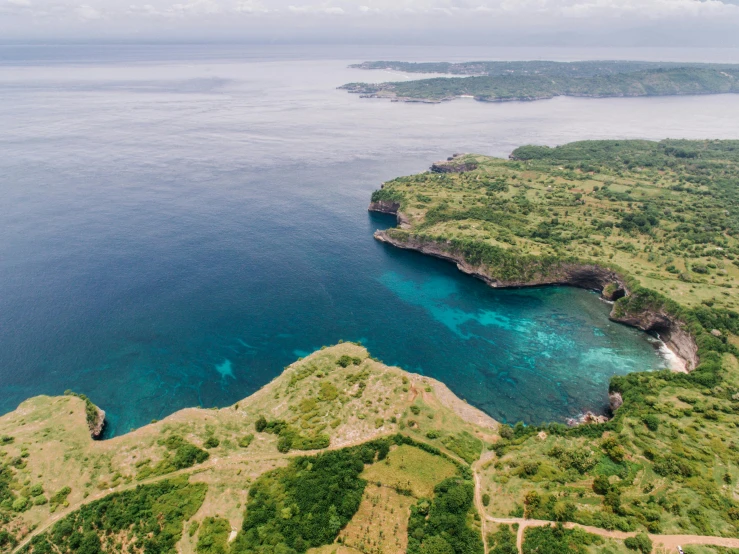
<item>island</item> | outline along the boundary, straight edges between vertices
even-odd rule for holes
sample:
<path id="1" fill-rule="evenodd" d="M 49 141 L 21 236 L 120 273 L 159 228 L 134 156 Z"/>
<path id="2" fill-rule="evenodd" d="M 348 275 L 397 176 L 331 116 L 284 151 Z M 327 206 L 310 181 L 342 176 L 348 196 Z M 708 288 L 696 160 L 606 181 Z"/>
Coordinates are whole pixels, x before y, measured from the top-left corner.
<path id="1" fill-rule="evenodd" d="M 366 98 L 386 98 L 394 101 L 436 103 L 452 100 L 461 97 L 470 97 L 483 102 L 530 101 L 566 96 L 599 98 L 691 95 L 733 93 L 739 92 L 739 64 L 709 64 L 624 61 L 601 61 L 555 62 L 550 61 L 433 63 L 391 62 L 380 61 L 357 64 L 350 67 L 366 70 L 387 70 L 408 73 L 428 73 L 449 75 L 414 80 L 377 83 L 354 82 L 338 87 Z"/>
<path id="2" fill-rule="evenodd" d="M 460 153 L 433 164 L 428 172 L 389 181 L 373 194 L 369 209 L 395 215 L 399 226 L 375 233 L 378 241 L 445 259 L 493 287 L 574 286 L 597 290 L 612 306 L 611 318 L 659 335 L 683 362 L 681 368 L 617 376 L 610 382 L 610 417 L 587 417 L 579 425 L 500 423 L 454 395 L 442 382 L 381 363 L 361 344 L 346 342 L 320 349 L 286 367 L 278 377 L 251 396 L 225 408 L 187 408 L 122 436 L 96 441 L 106 414 L 83 394 L 33 397 L 0 419 L 0 551 L 24 553 L 372 554 L 408 552 L 412 554 L 610 554 L 674 552 L 680 544 L 687 554 L 726 554 L 739 548 L 739 317 L 737 313 L 739 141 L 586 141 L 557 147 L 523 146 L 506 159 Z"/>

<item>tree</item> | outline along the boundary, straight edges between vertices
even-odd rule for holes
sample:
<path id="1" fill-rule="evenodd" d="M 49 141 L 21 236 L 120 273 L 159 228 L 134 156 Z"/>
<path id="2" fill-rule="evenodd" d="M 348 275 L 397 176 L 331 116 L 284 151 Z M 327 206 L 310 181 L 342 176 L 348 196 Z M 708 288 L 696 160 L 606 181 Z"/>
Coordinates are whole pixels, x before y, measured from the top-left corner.
<path id="1" fill-rule="evenodd" d="M 455 554 L 453 547 L 445 539 L 438 535 L 434 535 L 422 543 L 421 548 L 421 554 Z"/>
<path id="2" fill-rule="evenodd" d="M 624 542 L 625 546 L 631 550 L 639 551 L 645 554 L 650 554 L 652 551 L 653 545 L 651 540 L 647 534 L 643 533 L 640 533 L 635 536 L 627 538 Z"/>
<path id="3" fill-rule="evenodd" d="M 603 475 L 597 475 L 594 480 L 592 487 L 593 491 L 597 494 L 605 496 L 609 492 L 611 488 L 611 484 L 607 476 Z"/>

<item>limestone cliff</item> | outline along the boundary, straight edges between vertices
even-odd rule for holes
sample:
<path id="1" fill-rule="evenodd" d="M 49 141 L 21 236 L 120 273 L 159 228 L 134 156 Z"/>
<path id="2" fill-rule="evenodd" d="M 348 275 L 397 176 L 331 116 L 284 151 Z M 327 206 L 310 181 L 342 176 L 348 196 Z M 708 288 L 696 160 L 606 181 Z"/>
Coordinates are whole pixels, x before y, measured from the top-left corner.
<path id="1" fill-rule="evenodd" d="M 400 248 L 413 250 L 455 263 L 459 270 L 482 280 L 492 287 L 501 288 L 526 287 L 548 285 L 565 285 L 599 291 L 604 299 L 611 301 L 630 295 L 626 280 L 614 270 L 594 264 L 563 262 L 545 273 L 540 273 L 525 281 L 513 281 L 500 279 L 495 276 L 494 269 L 481 265 L 473 265 L 468 263 L 462 254 L 453 251 L 447 243 L 427 240 L 420 241 L 412 236 L 402 239 L 395 238 L 385 231 L 376 231 L 374 237 L 378 240 Z M 660 338 L 683 363 L 688 372 L 698 365 L 697 345 L 694 339 L 682 323 L 662 309 L 653 310 L 647 309 L 634 313 L 624 313 L 614 306 L 609 317 L 614 321 L 657 334 Z"/>

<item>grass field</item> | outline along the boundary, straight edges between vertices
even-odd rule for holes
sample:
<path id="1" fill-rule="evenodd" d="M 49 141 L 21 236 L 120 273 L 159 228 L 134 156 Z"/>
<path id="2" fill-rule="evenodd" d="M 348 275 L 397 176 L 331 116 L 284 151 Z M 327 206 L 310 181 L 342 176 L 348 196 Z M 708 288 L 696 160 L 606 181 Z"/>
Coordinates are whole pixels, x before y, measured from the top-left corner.
<path id="1" fill-rule="evenodd" d="M 456 466 L 442 457 L 433 455 L 414 447 L 407 445 L 403 445 L 391 450 L 385 461 L 371 465 L 363 472 L 362 477 L 372 483 L 381 482 L 384 486 L 406 491 L 411 495 L 417 498 L 433 496 L 434 486 L 443 479 L 453 476 L 457 471 Z"/>

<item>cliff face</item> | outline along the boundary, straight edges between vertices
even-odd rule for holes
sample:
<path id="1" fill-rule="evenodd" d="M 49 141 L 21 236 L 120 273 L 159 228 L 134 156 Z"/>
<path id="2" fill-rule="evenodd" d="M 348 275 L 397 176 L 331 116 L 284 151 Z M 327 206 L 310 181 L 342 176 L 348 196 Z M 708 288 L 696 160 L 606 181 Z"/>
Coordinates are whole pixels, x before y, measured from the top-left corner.
<path id="1" fill-rule="evenodd" d="M 638 328 L 642 330 L 656 333 L 660 338 L 685 364 L 686 371 L 692 371 L 698 364 L 699 360 L 697 354 L 698 347 L 692 335 L 682 326 L 680 322 L 675 320 L 668 314 L 663 311 L 645 310 L 636 314 L 630 313 L 617 316 L 613 310 L 610 318 L 618 322 Z"/>
<path id="2" fill-rule="evenodd" d="M 462 173 L 475 170 L 478 166 L 478 164 L 471 162 L 456 163 L 452 160 L 449 160 L 441 162 L 436 162 L 430 167 L 430 171 L 434 173 Z"/>
<path id="3" fill-rule="evenodd" d="M 93 439 L 97 440 L 101 439 L 105 425 L 105 411 L 101 409 L 96 407 L 97 413 L 96 420 L 88 420 L 88 426 L 90 430 L 91 436 Z"/>
<path id="4" fill-rule="evenodd" d="M 525 287 L 547 285 L 565 285 L 599 291 L 605 300 L 616 300 L 630 294 L 622 276 L 610 269 L 591 264 L 563 263 L 547 273 L 525 281 L 507 281 L 496 278 L 487 267 L 470 265 L 462 255 L 451 251 L 445 244 L 431 241 L 422 241 L 412 238 L 402 241 L 394 238 L 384 231 L 376 231 L 374 237 L 378 240 L 400 248 L 413 250 L 455 263 L 459 270 L 480 279 L 493 287 L 500 288 Z M 661 339 L 684 363 L 687 371 L 694 369 L 698 364 L 697 345 L 694 339 L 681 323 L 662 311 L 645 310 L 639 313 L 617 314 L 615 308 L 610 315 L 611 320 L 647 331 L 657 333 Z"/>
<path id="5" fill-rule="evenodd" d="M 399 228 L 410 228 L 410 223 L 408 219 L 403 213 L 399 211 L 400 207 L 400 203 L 385 201 L 380 201 L 376 202 L 371 202 L 368 209 L 370 211 L 388 214 L 396 216 Z"/>
<path id="6" fill-rule="evenodd" d="M 397 240 L 384 231 L 377 231 L 373 236 L 378 240 L 400 248 L 414 250 L 429 255 L 450 261 L 456 264 L 459 270 L 482 280 L 491 286 L 497 288 L 528 287 L 546 285 L 567 285 L 599 291 L 606 290 L 605 299 L 614 300 L 628 293 L 626 286 L 621 277 L 612 270 L 595 265 L 582 265 L 563 263 L 555 270 L 547 274 L 526 281 L 506 280 L 499 279 L 489 273 L 486 267 L 470 265 L 462 256 L 450 251 L 445 245 L 435 242 L 411 239 L 406 241 Z"/>

